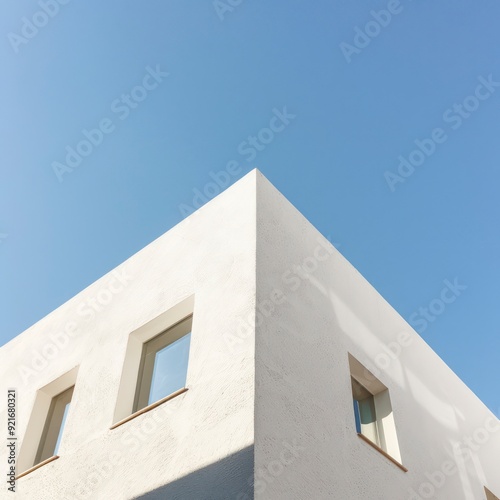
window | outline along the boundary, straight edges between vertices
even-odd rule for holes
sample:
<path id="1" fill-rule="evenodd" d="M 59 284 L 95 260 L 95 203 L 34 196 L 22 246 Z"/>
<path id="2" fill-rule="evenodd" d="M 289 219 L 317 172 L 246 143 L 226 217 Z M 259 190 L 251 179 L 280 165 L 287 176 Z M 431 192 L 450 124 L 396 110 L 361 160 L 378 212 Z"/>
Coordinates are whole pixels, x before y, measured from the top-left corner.
<path id="1" fill-rule="evenodd" d="M 57 459 L 60 446 L 63 446 L 63 436 L 67 417 L 71 414 L 69 410 L 76 382 L 78 371 L 78 365 L 41 388 L 36 392 L 31 413 L 22 442 L 19 453 L 17 465 L 18 477 L 22 477 L 43 465 Z"/>
<path id="2" fill-rule="evenodd" d="M 152 339 L 144 343 L 143 347 L 133 411 L 138 411 L 155 402 L 160 400 L 185 387 L 187 371 L 192 323 L 192 316 L 189 316 Z"/>
<path id="3" fill-rule="evenodd" d="M 59 446 L 63 433 L 65 423 L 73 392 L 74 386 L 56 396 L 52 399 L 47 417 L 45 423 L 41 439 L 35 459 L 35 464 L 39 463 L 57 454 Z"/>
<path id="4" fill-rule="evenodd" d="M 492 493 L 489 489 L 485 487 L 484 490 L 485 488 L 486 499 L 489 500 L 500 500 L 499 498 Z"/>
<path id="5" fill-rule="evenodd" d="M 351 377 L 356 427 L 356 431 L 366 436 L 373 442 L 379 446 L 381 445 L 377 424 L 377 420 L 375 410 L 375 401 L 374 396 L 355 379 Z"/>
<path id="6" fill-rule="evenodd" d="M 114 429 L 161 404 L 162 404 L 187 392 L 189 350 L 191 341 L 191 331 L 193 324 L 195 295 L 190 295 L 170 307 L 148 321 L 139 326 L 128 335 L 127 344 L 112 423 L 109 429 Z"/>
<path id="7" fill-rule="evenodd" d="M 349 363 L 351 378 L 351 387 L 353 402 L 355 427 L 358 434 L 364 440 L 375 447 L 399 466 L 406 470 L 401 464 L 401 457 L 389 392 L 386 386 L 381 382 L 349 353 Z"/>

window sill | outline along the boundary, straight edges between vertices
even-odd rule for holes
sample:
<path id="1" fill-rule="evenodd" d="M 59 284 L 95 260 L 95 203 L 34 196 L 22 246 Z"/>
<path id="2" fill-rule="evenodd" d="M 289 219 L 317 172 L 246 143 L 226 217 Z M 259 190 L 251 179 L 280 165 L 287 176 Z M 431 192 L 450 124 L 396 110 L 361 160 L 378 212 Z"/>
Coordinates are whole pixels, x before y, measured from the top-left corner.
<path id="1" fill-rule="evenodd" d="M 125 418 L 112 425 L 109 429 L 112 430 L 139 416 L 143 414 L 180 395 L 188 391 L 188 388 L 185 387 L 173 393 L 145 407 L 137 411 Z"/>
<path id="2" fill-rule="evenodd" d="M 50 457 L 39 463 L 28 469 L 15 477 L 16 481 L 17 480 L 27 475 L 41 467 L 59 458 L 59 456 L 57 455 L 53 455 L 55 456 Z"/>
<path id="3" fill-rule="evenodd" d="M 408 469 L 392 457 L 385 451 L 361 433 L 357 433 L 358 437 L 368 444 L 372 447 L 379 452 L 394 464 L 398 467 L 405 472 L 408 472 Z"/>

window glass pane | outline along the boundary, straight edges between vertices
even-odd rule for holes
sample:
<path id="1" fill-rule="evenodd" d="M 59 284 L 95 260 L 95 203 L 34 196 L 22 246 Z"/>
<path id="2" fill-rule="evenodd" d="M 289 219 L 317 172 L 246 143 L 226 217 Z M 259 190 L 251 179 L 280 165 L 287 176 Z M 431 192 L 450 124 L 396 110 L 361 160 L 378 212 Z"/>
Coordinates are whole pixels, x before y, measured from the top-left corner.
<path id="1" fill-rule="evenodd" d="M 360 416 L 361 423 L 365 425 L 370 424 L 376 422 L 375 409 L 373 396 L 368 397 L 368 398 L 358 401 Z"/>
<path id="2" fill-rule="evenodd" d="M 39 446 L 35 460 L 35 464 L 40 462 L 56 454 L 63 434 L 63 430 L 71 400 L 74 388 L 73 386 L 52 399 Z"/>
<path id="3" fill-rule="evenodd" d="M 53 455 L 57 455 L 58 450 L 61 439 L 63 432 L 67 415 L 70 405 L 68 402 L 65 406 L 61 424 L 60 425 L 59 433 L 57 439 L 54 450 Z"/>
<path id="4" fill-rule="evenodd" d="M 377 426 L 377 422 L 375 408 L 374 400 L 373 395 L 369 397 L 358 401 L 359 414 L 361 431 L 362 434 L 376 444 L 380 445 Z"/>
<path id="5" fill-rule="evenodd" d="M 191 335 L 189 333 L 173 343 L 160 350 L 156 353 L 155 358 L 150 390 L 148 404 L 155 402 L 184 387 L 185 388 L 189 353 L 190 339 Z"/>
<path id="6" fill-rule="evenodd" d="M 358 401 L 354 399 L 353 401 L 355 418 L 356 432 L 361 433 L 361 423 L 359 411 Z"/>

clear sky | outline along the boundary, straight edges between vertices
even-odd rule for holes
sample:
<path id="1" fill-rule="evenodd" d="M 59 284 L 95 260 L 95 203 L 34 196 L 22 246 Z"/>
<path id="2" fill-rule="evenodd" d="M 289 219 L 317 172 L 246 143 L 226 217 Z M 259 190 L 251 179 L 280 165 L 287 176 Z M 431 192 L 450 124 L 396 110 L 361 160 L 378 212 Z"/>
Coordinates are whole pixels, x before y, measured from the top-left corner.
<path id="1" fill-rule="evenodd" d="M 500 413 L 498 362 L 500 347 L 499 262 L 500 61 L 498 56 L 500 5 L 497 0 L 388 1 L 360 0 L 265 0 L 177 1 L 45 1 L 45 15 L 40 1 L 2 2 L 0 20 L 2 77 L 0 81 L 1 192 L 0 197 L 0 341 L 4 344 L 180 221 L 194 197 L 211 179 L 209 174 L 229 168 L 231 183 L 257 166 L 323 234 L 337 244 L 338 248 L 496 414 Z"/>

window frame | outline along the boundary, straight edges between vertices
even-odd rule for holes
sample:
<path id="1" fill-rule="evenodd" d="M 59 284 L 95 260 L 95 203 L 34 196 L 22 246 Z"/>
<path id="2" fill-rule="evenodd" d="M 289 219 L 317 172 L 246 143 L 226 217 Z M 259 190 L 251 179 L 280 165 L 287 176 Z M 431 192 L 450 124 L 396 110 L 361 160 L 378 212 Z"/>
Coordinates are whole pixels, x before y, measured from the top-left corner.
<path id="1" fill-rule="evenodd" d="M 37 463 L 38 453 L 44 434 L 45 427 L 50 411 L 53 399 L 72 387 L 76 390 L 79 365 L 62 374 L 47 384 L 39 388 L 33 396 L 33 403 L 28 421 L 21 444 L 16 466 L 17 478 L 18 479 L 59 458 L 57 455 L 56 455 Z M 75 409 L 70 406 L 65 423 L 64 432 L 70 431 L 71 421 L 71 416 Z M 64 447 L 64 440 L 61 440 L 60 445 Z M 71 401 L 73 401 L 75 393 L 73 392 Z"/>
<path id="2" fill-rule="evenodd" d="M 484 487 L 486 498 L 486 500 L 499 500 L 499 498 L 495 495 L 485 486 Z"/>
<path id="3" fill-rule="evenodd" d="M 381 441 L 380 423 L 377 417 L 377 407 L 374 395 L 371 393 L 352 376 L 351 377 L 351 387 L 353 394 L 353 399 L 355 415 L 356 427 L 357 432 L 365 436 L 378 446 L 383 449 Z M 356 396 L 356 392 L 360 393 L 364 392 L 363 397 L 358 399 Z M 365 421 L 364 416 L 369 414 L 370 418 L 369 422 Z M 360 405 L 363 403 L 364 408 Z"/>
<path id="4" fill-rule="evenodd" d="M 36 465 L 56 455 L 60 445 L 60 442 L 64 434 L 64 429 L 68 411 L 71 403 L 75 387 L 74 385 L 67 389 L 52 398 L 49 408 L 33 465 Z"/>
<path id="5" fill-rule="evenodd" d="M 135 413 L 155 403 L 157 401 L 149 401 L 154 372 L 156 358 L 156 354 L 162 350 L 188 335 L 192 333 L 193 314 L 191 313 L 144 343 L 142 347 L 141 358 L 139 368 L 132 412 Z M 189 351 L 185 370 L 187 379 L 187 371 L 189 363 Z M 186 388 L 184 383 L 184 387 L 178 387 L 172 394 Z M 161 399 L 168 397 L 170 395 L 166 393 Z"/>
<path id="6" fill-rule="evenodd" d="M 185 388 L 174 393 L 170 396 L 134 413 L 133 409 L 138 381 L 140 363 L 144 344 L 189 316 L 193 317 L 192 333 L 190 341 L 190 352 L 195 339 L 196 325 L 195 293 L 180 298 L 174 298 L 160 314 L 151 312 L 147 315 L 150 319 L 134 327 L 128 334 L 122 364 L 122 370 L 116 400 L 115 408 L 110 427 L 110 431 L 120 426 L 155 407 L 181 395 L 188 391 L 190 375 L 190 363 L 187 371 Z"/>
<path id="7" fill-rule="evenodd" d="M 361 438 L 407 473 L 407 469 L 402 464 L 397 431 L 395 423 L 393 410 L 389 390 L 381 381 L 361 364 L 358 360 L 348 353 L 348 359 L 350 375 L 350 388 L 353 404 L 354 422 L 357 434 Z M 372 406 L 373 420 L 363 425 L 359 404 L 360 400 L 369 400 Z"/>

